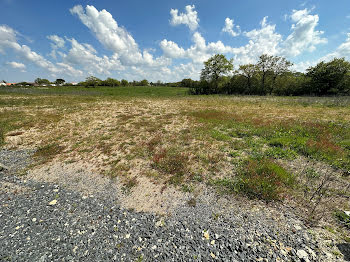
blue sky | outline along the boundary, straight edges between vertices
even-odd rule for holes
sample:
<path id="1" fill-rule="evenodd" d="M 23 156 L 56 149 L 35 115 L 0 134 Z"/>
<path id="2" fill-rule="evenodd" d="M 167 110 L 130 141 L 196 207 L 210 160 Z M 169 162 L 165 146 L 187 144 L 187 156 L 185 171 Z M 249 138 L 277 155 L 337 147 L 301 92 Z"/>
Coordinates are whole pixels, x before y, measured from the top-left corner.
<path id="1" fill-rule="evenodd" d="M 320 61 L 340 57 L 350 58 L 350 3 L 345 0 L 297 1 L 277 0 L 263 1 L 259 0 L 191 1 L 167 1 L 163 0 L 151 1 L 118 1 L 92 0 L 84 1 L 0 0 L 0 78 L 9 82 L 32 81 L 38 77 L 53 80 L 63 78 L 69 81 L 80 81 L 91 75 L 103 78 L 112 77 L 117 79 L 138 80 L 146 78 L 151 81 L 178 81 L 187 77 L 198 79 L 204 61 L 217 52 L 233 58 L 236 69 L 239 64 L 254 63 L 260 54 L 283 55 L 294 63 L 294 69 L 302 71 Z"/>

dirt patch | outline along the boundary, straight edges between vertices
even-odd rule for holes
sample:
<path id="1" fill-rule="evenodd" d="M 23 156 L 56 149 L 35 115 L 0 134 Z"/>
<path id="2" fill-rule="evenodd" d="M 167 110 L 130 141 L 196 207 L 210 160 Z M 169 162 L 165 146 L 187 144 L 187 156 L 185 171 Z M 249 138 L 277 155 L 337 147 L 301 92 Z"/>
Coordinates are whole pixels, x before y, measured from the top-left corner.
<path id="1" fill-rule="evenodd" d="M 141 176 L 137 178 L 138 184 L 130 190 L 131 191 L 123 196 L 122 197 L 120 202 L 123 207 L 136 210 L 136 211 L 153 212 L 160 214 L 164 214 L 171 213 L 178 205 L 183 203 L 186 198 L 185 194 L 177 190 L 173 187 L 169 187 L 163 188 L 157 184 L 152 182 L 147 178 Z"/>
<path id="2" fill-rule="evenodd" d="M 165 214 L 171 212 L 180 203 L 185 200 L 185 194 L 171 187 L 168 187 L 163 189 L 148 178 L 141 176 L 136 177 L 137 184 L 129 190 L 125 189 L 125 183 L 121 181 L 123 179 L 117 177 L 112 179 L 101 174 L 97 170 L 93 165 L 82 161 L 70 163 L 55 162 L 35 168 L 29 171 L 25 179 L 30 179 L 41 182 L 47 182 L 54 183 L 79 192 L 84 196 L 99 195 L 115 199 L 119 204 L 125 208 L 139 211 L 150 212 L 160 214 Z"/>

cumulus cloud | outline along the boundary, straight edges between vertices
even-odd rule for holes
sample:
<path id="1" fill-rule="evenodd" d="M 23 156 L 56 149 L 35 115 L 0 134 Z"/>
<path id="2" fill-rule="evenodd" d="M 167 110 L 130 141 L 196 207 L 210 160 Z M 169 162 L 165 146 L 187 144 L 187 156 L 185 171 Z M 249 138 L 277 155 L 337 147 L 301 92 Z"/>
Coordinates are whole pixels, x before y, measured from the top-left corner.
<path id="1" fill-rule="evenodd" d="M 19 34 L 15 30 L 5 25 L 0 25 L 0 49 L 2 52 L 6 49 L 11 49 L 19 56 L 23 59 L 34 64 L 39 67 L 49 71 L 53 75 L 60 74 L 64 74 L 75 75 L 76 71 L 73 72 L 69 71 L 67 67 L 63 67 L 60 65 L 56 65 L 46 59 L 41 55 L 32 50 L 26 45 L 22 45 L 18 43 L 16 35 Z"/>
<path id="2" fill-rule="evenodd" d="M 11 62 L 10 62 L 5 63 L 15 69 L 20 69 L 24 70 L 26 68 L 25 64 L 13 61 Z"/>
<path id="3" fill-rule="evenodd" d="M 71 47 L 67 54 L 61 53 L 64 62 L 69 65 L 81 67 L 90 74 L 94 74 L 95 73 L 108 75 L 111 73 L 110 70 L 123 70 L 124 68 L 118 60 L 116 56 L 113 56 L 110 58 L 106 56 L 100 57 L 98 56 L 96 51 L 91 45 L 84 43 L 80 43 L 74 39 L 67 39 L 71 43 Z"/>
<path id="4" fill-rule="evenodd" d="M 284 54 L 287 56 L 295 56 L 299 55 L 305 51 L 314 51 L 317 45 L 327 43 L 327 39 L 321 37 L 325 32 L 316 30 L 319 20 L 319 15 L 310 15 L 310 10 L 306 9 L 301 10 L 293 10 L 293 11 L 290 17 L 293 23 L 294 23 L 291 28 L 292 32 L 287 38 L 284 43 Z"/>
<path id="5" fill-rule="evenodd" d="M 84 7 L 78 5 L 70 9 L 71 14 L 76 15 L 106 49 L 112 52 L 110 56 L 99 54 L 94 47 L 87 43 L 81 43 L 75 38 L 63 38 L 55 34 L 47 36 L 51 43 L 52 50 L 51 55 L 56 61 L 52 62 L 25 45 L 21 45 L 17 39 L 21 35 L 8 26 L 0 26 L 0 52 L 5 53 L 5 49 L 12 49 L 17 56 L 40 67 L 45 69 L 52 75 L 67 75 L 72 76 L 76 79 L 85 76 L 98 74 L 99 77 L 106 77 L 111 75 L 118 78 L 125 78 L 129 80 L 146 78 L 152 81 L 177 81 L 184 78 L 198 79 L 204 62 L 213 55 L 219 53 L 233 57 L 235 65 L 250 63 L 254 63 L 261 54 L 278 55 L 283 55 L 290 59 L 307 51 L 312 51 L 320 44 L 328 42 L 323 36 L 323 32 L 316 29 L 318 25 L 319 17 L 310 13 L 309 9 L 295 10 L 287 17 L 293 22 L 290 35 L 284 39 L 276 30 L 276 25 L 268 22 L 268 17 L 264 17 L 257 28 L 242 32 L 239 26 L 234 24 L 234 20 L 227 17 L 222 31 L 234 37 L 240 35 L 246 38 L 247 43 L 240 46 L 226 45 L 221 41 L 206 41 L 205 37 L 197 30 L 199 22 L 197 12 L 194 5 L 185 6 L 185 12 L 181 13 L 176 9 L 171 9 L 171 15 L 170 24 L 174 26 L 184 24 L 192 31 L 191 36 L 192 43 L 187 49 L 169 39 L 164 39 L 159 43 L 159 47 L 162 52 L 161 56 L 154 56 L 154 50 L 149 48 L 142 50 L 131 34 L 113 18 L 112 14 L 105 10 L 97 10 L 94 6 L 88 5 Z M 324 58 L 328 59 L 341 56 L 350 57 L 350 33 L 347 40 L 334 51 Z M 303 71 L 307 67 L 314 65 L 316 61 L 295 64 L 296 69 Z M 8 66 L 15 67 L 17 62 L 9 62 Z"/>
<path id="6" fill-rule="evenodd" d="M 227 33 L 233 37 L 240 35 L 241 31 L 240 26 L 238 25 L 234 26 L 234 21 L 233 19 L 227 18 L 225 20 L 225 25 L 222 29 L 222 32 L 226 32 Z M 234 31 L 234 27 L 238 30 L 236 31 Z"/>
<path id="7" fill-rule="evenodd" d="M 186 13 L 182 13 L 178 14 L 178 9 L 171 9 L 170 13 L 172 18 L 171 17 L 170 23 L 171 25 L 176 26 L 182 24 L 187 25 L 192 31 L 196 30 L 199 24 L 199 19 L 197 16 L 197 11 L 193 10 L 195 9 L 195 6 L 193 5 L 188 5 L 185 7 Z"/>
<path id="8" fill-rule="evenodd" d="M 72 14 L 76 14 L 84 25 L 87 26 L 100 42 L 109 50 L 117 54 L 122 63 L 126 65 L 130 65 L 146 63 L 150 63 L 154 62 L 150 60 L 150 54 L 146 51 L 142 53 L 139 48 L 136 42 L 132 36 L 127 30 L 122 27 L 118 26 L 117 22 L 109 12 L 104 9 L 99 11 L 93 6 L 87 5 L 85 9 L 80 5 L 78 5 L 69 10 Z M 143 54 L 146 56 L 144 58 Z"/>

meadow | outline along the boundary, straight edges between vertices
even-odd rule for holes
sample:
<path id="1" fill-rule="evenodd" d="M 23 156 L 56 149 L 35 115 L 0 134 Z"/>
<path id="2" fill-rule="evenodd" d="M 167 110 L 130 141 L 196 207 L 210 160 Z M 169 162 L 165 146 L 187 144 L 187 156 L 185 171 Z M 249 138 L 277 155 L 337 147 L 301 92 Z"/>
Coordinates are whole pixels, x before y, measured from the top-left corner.
<path id="1" fill-rule="evenodd" d="M 167 87 L 138 87 L 94 88 L 74 87 L 32 88 L 0 88 L 0 145 L 6 148 L 36 148 L 34 165 L 41 166 L 54 161 L 69 163 L 83 161 L 95 166 L 101 176 L 120 179 L 124 184 L 126 190 L 130 190 L 145 179 L 157 185 L 161 191 L 171 186 L 182 192 L 196 192 L 204 186 L 212 188 L 220 194 L 233 199 L 239 198 L 281 203 L 291 206 L 310 223 L 324 219 L 341 220 L 340 210 L 349 210 L 350 184 L 350 97 L 287 97 L 265 96 L 223 96 L 219 95 L 201 96 L 188 95 L 188 89 Z"/>

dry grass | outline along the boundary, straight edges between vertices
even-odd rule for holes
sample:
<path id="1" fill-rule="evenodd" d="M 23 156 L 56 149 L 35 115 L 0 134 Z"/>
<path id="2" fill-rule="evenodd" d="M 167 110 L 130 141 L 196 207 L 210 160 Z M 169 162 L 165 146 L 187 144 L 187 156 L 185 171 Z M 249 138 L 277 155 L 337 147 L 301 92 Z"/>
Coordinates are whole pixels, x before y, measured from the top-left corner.
<path id="1" fill-rule="evenodd" d="M 337 196 L 333 207 L 344 208 L 345 193 L 341 191 L 341 186 L 350 183 L 349 177 L 341 177 L 341 173 L 346 171 L 346 160 L 349 156 L 346 141 L 349 141 L 350 102 L 342 101 L 338 103 L 324 99 L 299 99 L 258 97 L 221 97 L 217 96 L 201 97 L 159 98 L 150 99 L 146 97 L 117 99 L 108 97 L 78 97 L 41 95 L 31 96 L 5 95 L 0 97 L 0 121 L 5 142 L 5 147 L 39 148 L 37 155 L 41 163 L 47 162 L 83 161 L 94 167 L 97 172 L 112 178 L 118 177 L 132 194 L 128 199 L 128 206 L 136 207 L 132 204 L 133 190 L 141 189 L 144 184 L 151 190 L 159 189 L 158 193 L 169 192 L 171 185 L 182 186 L 189 183 L 194 186 L 216 180 L 235 177 L 237 171 L 247 158 L 270 157 L 295 174 L 301 171 L 293 165 L 300 157 L 321 163 L 326 167 L 334 166 L 334 174 L 340 182 L 333 184 L 329 194 Z M 303 198 L 297 194 L 286 197 L 286 201 L 298 201 Z M 300 178 L 300 183 L 307 185 L 305 178 Z M 316 178 L 313 183 L 317 184 L 321 178 Z"/>

